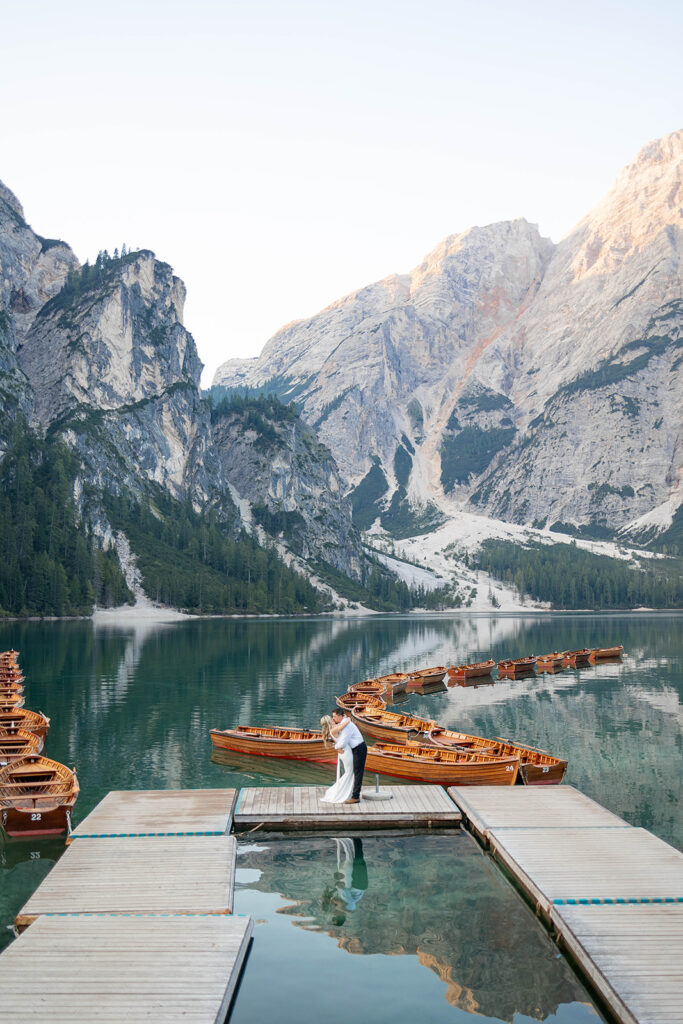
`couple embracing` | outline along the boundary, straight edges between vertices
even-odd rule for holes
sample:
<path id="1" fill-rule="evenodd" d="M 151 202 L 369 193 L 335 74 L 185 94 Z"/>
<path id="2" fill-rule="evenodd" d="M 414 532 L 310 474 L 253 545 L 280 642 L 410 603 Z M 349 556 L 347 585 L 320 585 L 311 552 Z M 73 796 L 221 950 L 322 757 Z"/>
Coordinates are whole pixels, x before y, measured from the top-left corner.
<path id="1" fill-rule="evenodd" d="M 331 739 L 339 752 L 337 764 L 337 782 L 327 790 L 321 799 L 326 802 L 337 803 L 359 803 L 367 751 L 367 747 L 360 732 L 354 723 L 336 707 L 331 716 L 325 716 L 321 719 L 322 735 L 327 744 Z"/>

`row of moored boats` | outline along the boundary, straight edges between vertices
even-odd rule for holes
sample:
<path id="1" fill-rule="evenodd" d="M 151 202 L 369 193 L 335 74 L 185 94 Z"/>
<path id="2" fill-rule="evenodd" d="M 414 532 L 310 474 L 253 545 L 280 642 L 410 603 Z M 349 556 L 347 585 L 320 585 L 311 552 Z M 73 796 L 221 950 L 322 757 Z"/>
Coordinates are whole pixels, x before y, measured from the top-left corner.
<path id="1" fill-rule="evenodd" d="M 80 792 L 75 771 L 41 754 L 48 733 L 50 722 L 46 715 L 25 708 L 24 681 L 18 663 L 18 652 L 11 650 L 0 653 L 0 822 L 6 834 L 15 837 L 29 834 L 45 836 L 61 834 L 69 827 L 71 811 Z"/>
<path id="2" fill-rule="evenodd" d="M 372 744 L 367 751 L 366 770 L 383 775 L 442 785 L 536 785 L 561 783 L 567 768 L 567 761 L 538 748 L 498 737 L 491 739 L 445 728 L 435 721 L 393 711 L 387 707 L 387 700 L 406 689 L 441 685 L 446 677 L 480 678 L 488 674 L 496 663 L 491 661 L 452 667 L 438 666 L 413 673 L 396 673 L 352 684 L 336 701 Z M 246 754 L 332 764 L 336 762 L 337 751 L 324 741 L 321 731 L 275 726 L 262 727 L 241 725 L 231 729 L 210 731 L 215 750 L 228 750 Z M 587 662 L 618 657 L 622 648 L 589 649 Z M 556 658 L 569 658 L 570 666 L 580 652 L 564 652 Z M 542 664 L 545 659 L 515 659 L 507 664 L 515 665 L 532 660 Z M 528 664 L 522 671 L 530 671 Z"/>

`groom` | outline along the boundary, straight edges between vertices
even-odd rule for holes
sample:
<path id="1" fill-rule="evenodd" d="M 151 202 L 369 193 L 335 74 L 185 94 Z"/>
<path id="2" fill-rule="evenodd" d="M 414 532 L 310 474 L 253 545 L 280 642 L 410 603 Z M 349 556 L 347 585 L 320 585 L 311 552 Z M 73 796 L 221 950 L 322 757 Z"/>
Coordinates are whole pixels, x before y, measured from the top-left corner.
<path id="1" fill-rule="evenodd" d="M 343 803 L 352 804 L 359 803 L 367 751 L 367 747 L 361 733 L 356 726 L 338 707 L 331 712 L 335 725 L 333 731 L 336 736 L 343 735 L 344 745 L 348 745 L 351 749 L 353 760 L 353 772 L 354 776 L 352 796 Z"/>

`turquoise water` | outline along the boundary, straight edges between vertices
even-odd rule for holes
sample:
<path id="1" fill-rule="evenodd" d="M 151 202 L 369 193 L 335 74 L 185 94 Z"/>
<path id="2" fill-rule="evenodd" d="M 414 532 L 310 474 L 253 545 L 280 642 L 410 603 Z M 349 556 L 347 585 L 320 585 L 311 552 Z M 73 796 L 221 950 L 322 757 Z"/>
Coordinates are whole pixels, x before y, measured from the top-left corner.
<path id="1" fill-rule="evenodd" d="M 205 620 L 164 626 L 96 627 L 90 622 L 0 624 L 0 649 L 18 647 L 26 677 L 27 706 L 47 713 L 53 719 L 45 754 L 77 768 L 82 790 L 74 817 L 77 822 L 112 788 L 162 788 L 330 782 L 330 770 L 321 766 L 228 757 L 212 762 L 208 729 L 240 722 L 314 725 L 350 682 L 388 671 L 622 642 L 627 655 L 622 662 L 534 678 L 412 695 L 403 706 L 462 730 L 521 739 L 569 758 L 568 781 L 630 821 L 683 848 L 680 812 L 683 672 L 680 615 L 408 616 L 347 620 Z M 467 835 L 367 838 L 362 841 L 369 886 L 350 910 L 343 877 L 349 863 L 331 838 L 279 840 L 241 848 L 236 910 L 259 918 L 250 960 L 233 1013 L 233 1021 L 261 1020 L 273 1008 L 283 1020 L 301 1020 L 301 999 L 314 999 L 316 1016 L 333 1022 L 347 1017 L 343 993 L 353 991 L 375 1020 L 516 1021 L 538 1020 L 577 1024 L 596 1017 L 591 1001 L 517 894 Z M 64 848 L 61 841 L 0 842 L 0 924 L 7 926 Z"/>

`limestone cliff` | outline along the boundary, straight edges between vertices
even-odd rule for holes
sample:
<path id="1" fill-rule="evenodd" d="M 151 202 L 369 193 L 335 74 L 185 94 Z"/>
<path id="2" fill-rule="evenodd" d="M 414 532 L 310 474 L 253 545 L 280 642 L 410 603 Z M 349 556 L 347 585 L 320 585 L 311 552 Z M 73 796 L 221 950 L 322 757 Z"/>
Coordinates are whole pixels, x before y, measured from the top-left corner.
<path id="1" fill-rule="evenodd" d="M 31 389 L 18 364 L 17 353 L 36 314 L 45 303 L 60 290 L 69 270 L 77 264 L 76 258 L 66 243 L 37 236 L 26 223 L 22 206 L 10 190 L 0 182 L 0 448 L 18 409 L 27 417 L 31 407 Z"/>
<path id="2" fill-rule="evenodd" d="M 662 507 L 664 526 L 681 502 L 680 303 L 681 297 L 681 170 L 683 131 L 646 145 L 608 194 L 557 246 L 524 221 L 491 225 L 447 238 L 410 274 L 394 276 L 348 296 L 311 319 L 287 326 L 268 342 L 258 360 L 229 360 L 217 371 L 215 383 L 265 388 L 295 399 L 335 456 L 349 486 L 373 497 L 372 513 L 382 512 L 402 489 L 408 503 L 437 503 L 447 511 L 466 503 L 484 513 L 521 522 L 569 522 L 617 529 Z"/>
<path id="3" fill-rule="evenodd" d="M 113 257 L 102 251 L 94 265 L 80 265 L 66 244 L 42 239 L 26 224 L 21 206 L 9 190 L 0 185 L 0 396 L 4 415 L 0 422 L 0 442 L 9 437 L 13 417 L 20 411 L 38 436 L 64 440 L 78 455 L 81 468 L 76 481 L 76 497 L 85 518 L 104 543 L 115 534 L 107 521 L 107 494 L 154 500 L 159 488 L 200 513 L 208 510 L 233 536 L 245 525 L 261 512 L 264 528 L 304 562 L 324 561 L 359 581 L 368 568 L 333 458 L 293 411 L 276 444 L 265 444 L 257 431 L 237 429 L 236 415 L 214 417 L 199 389 L 201 366 L 193 338 L 183 324 L 184 284 L 152 252 L 144 250 Z M 295 529 L 276 530 L 278 515 L 289 526 Z M 255 506 L 235 505 L 233 495 Z"/>
<path id="4" fill-rule="evenodd" d="M 359 582 L 363 579 L 366 560 L 362 554 L 359 537 L 351 523 L 351 503 L 344 498 L 344 490 L 337 466 L 329 450 L 320 443 L 314 431 L 301 420 L 292 406 L 284 406 L 273 400 L 259 399 L 219 403 L 212 412 L 212 441 L 223 478 L 229 481 L 239 497 L 249 503 L 251 515 L 271 536 L 284 543 L 299 557 L 314 562 L 322 560 Z"/>

